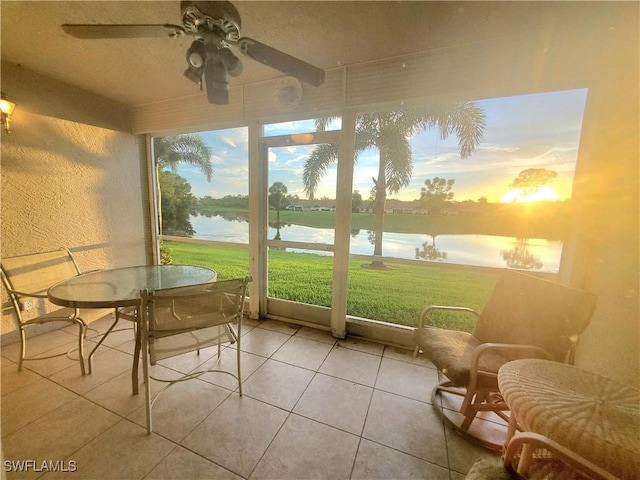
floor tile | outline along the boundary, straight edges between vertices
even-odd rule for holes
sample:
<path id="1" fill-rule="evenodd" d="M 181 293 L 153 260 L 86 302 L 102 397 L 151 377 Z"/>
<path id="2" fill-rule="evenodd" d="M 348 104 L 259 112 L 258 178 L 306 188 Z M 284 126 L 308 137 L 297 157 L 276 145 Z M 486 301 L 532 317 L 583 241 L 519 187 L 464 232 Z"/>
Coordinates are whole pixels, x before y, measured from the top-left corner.
<path id="1" fill-rule="evenodd" d="M 446 442 L 448 451 L 449 467 L 452 471 L 465 475 L 478 458 L 482 458 L 493 461 L 499 458 L 499 454 L 488 449 L 473 443 L 465 439 L 449 427 L 445 427 Z"/>
<path id="2" fill-rule="evenodd" d="M 398 480 L 449 480 L 449 471 L 445 468 L 430 463 L 420 459 L 362 438 L 351 478 L 351 480 L 387 480 L 391 479 Z"/>
<path id="3" fill-rule="evenodd" d="M 342 340 L 338 340 L 338 345 L 341 347 L 347 348 L 362 352 L 382 356 L 384 349 L 384 345 L 379 343 L 368 341 L 364 339 L 357 337 L 349 335 L 346 339 Z"/>
<path id="4" fill-rule="evenodd" d="M 425 367 L 383 357 L 375 386 L 378 389 L 404 396 L 425 402 L 431 402 L 431 393 L 433 389 L 438 383 L 438 376 L 435 370 Z"/>
<path id="5" fill-rule="evenodd" d="M 218 359 L 217 355 L 213 357 L 198 368 L 198 370 L 223 370 L 237 374 L 237 359 L 236 354 L 237 350 L 233 348 L 225 348 Z M 243 384 L 267 359 L 264 357 L 240 351 L 241 373 L 241 377 Z M 238 381 L 230 375 L 219 372 L 201 374 L 200 379 L 225 388 L 232 391 L 237 391 L 238 387 Z"/>
<path id="6" fill-rule="evenodd" d="M 499 451 L 506 438 L 507 430 L 507 424 L 502 422 L 497 416 L 490 412 L 480 412 L 485 414 L 489 413 L 493 417 L 501 422 L 486 420 L 478 415 L 472 422 L 468 429 L 469 432 L 473 438 L 473 442 L 480 443 L 477 439 L 481 439 L 495 445 Z M 445 408 L 443 411 L 445 416 L 455 425 L 461 425 L 464 418 L 462 414 L 458 411 L 452 411 Z M 467 439 L 466 443 L 472 443 L 472 439 Z"/>
<path id="7" fill-rule="evenodd" d="M 4 367 L 15 366 L 16 370 L 17 368 L 17 363 L 8 358 L 3 355 L 1 355 L 2 353 L 2 348 L 0 348 L 0 365 L 3 369 Z"/>
<path id="8" fill-rule="evenodd" d="M 115 346 L 113 348 L 127 354 L 133 355 L 135 350 L 135 339 L 130 339 L 130 340 Z"/>
<path id="9" fill-rule="evenodd" d="M 106 315 L 102 317 L 92 321 L 88 324 L 88 328 L 87 337 L 93 336 L 98 333 L 104 333 L 113 322 L 114 318 L 113 309 L 108 309 Z M 74 334 L 77 332 L 77 328 L 72 325 L 63 328 L 62 330 L 68 333 Z"/>
<path id="10" fill-rule="evenodd" d="M 132 388 L 131 371 L 128 370 L 110 379 L 85 393 L 84 397 L 121 416 L 126 416 L 144 404 L 145 400 L 144 391 L 142 383 L 142 373 L 139 374 L 140 385 L 138 395 L 133 395 Z"/>
<path id="11" fill-rule="evenodd" d="M 248 327 L 254 327 L 258 325 L 262 322 L 262 320 L 250 318 L 245 316 L 243 319 L 243 331 L 245 326 Z"/>
<path id="12" fill-rule="evenodd" d="M 50 379 L 79 394 L 83 394 L 94 388 L 126 371 L 131 371 L 133 362 L 133 356 L 105 347 L 105 350 L 99 350 L 93 361 L 93 368 L 92 373 L 82 376 L 79 370 L 74 366 L 65 369 L 50 376 Z"/>
<path id="13" fill-rule="evenodd" d="M 277 361 L 269 359 L 261 366 L 256 371 L 247 381 L 243 383 L 243 393 L 248 396 L 286 410 L 291 411 L 309 384 L 314 375 L 314 372 Z"/>
<path id="14" fill-rule="evenodd" d="M 41 379 L 41 376 L 25 368 L 21 371 L 18 371 L 18 365 L 12 362 L 3 363 L 1 370 L 1 386 L 0 391 L 3 396 L 18 389 L 35 382 Z"/>
<path id="15" fill-rule="evenodd" d="M 43 378 L 35 382 L 2 396 L 1 432 L 3 437 L 34 421 L 77 397 L 68 390 L 47 379 Z"/>
<path id="16" fill-rule="evenodd" d="M 148 474 L 144 478 L 144 480 L 235 480 L 241 480 L 242 478 L 212 462 L 182 447 L 178 446 Z"/>
<path id="17" fill-rule="evenodd" d="M 428 367 L 435 369 L 436 367 L 426 355 L 420 354 L 413 358 L 413 349 L 408 349 L 397 347 L 390 346 L 386 346 L 383 355 L 384 357 L 405 362 Z"/>
<path id="18" fill-rule="evenodd" d="M 300 327 L 300 326 L 289 323 L 279 321 L 271 319 L 260 322 L 256 327 L 289 335 L 294 335 Z"/>
<path id="19" fill-rule="evenodd" d="M 381 359 L 379 356 L 361 352 L 337 346 L 332 349 L 327 358 L 320 368 L 319 372 L 372 387 L 374 386 Z"/>
<path id="20" fill-rule="evenodd" d="M 287 420 L 251 475 L 251 480 L 270 479 L 286 479 L 297 480 L 306 478 L 336 480 L 349 478 L 358 447 L 359 437 L 308 419 L 292 414 Z"/>
<path id="21" fill-rule="evenodd" d="M 34 357 L 52 357 L 39 360 L 24 360 L 22 366 L 23 370 L 27 369 L 44 376 L 47 376 L 71 366 L 76 366 L 78 373 L 81 373 L 78 351 L 78 339 L 77 335 L 72 335 L 56 331 L 40 335 L 27 340 L 27 356 Z M 16 366 L 19 360 L 19 342 L 2 348 L 3 355 L 15 362 Z M 85 359 L 88 355 L 88 346 L 92 344 L 85 341 Z M 51 333 L 58 333 L 51 336 L 51 344 L 48 344 L 46 340 Z"/>
<path id="22" fill-rule="evenodd" d="M 216 356 L 218 352 L 218 345 L 214 345 L 201 349 L 199 353 L 194 351 L 171 357 L 160 360 L 156 363 L 184 374 L 191 372 L 199 367 L 203 364 Z"/>
<path id="23" fill-rule="evenodd" d="M 361 435 L 373 391 L 373 388 L 318 373 L 313 379 L 294 409 L 294 413 L 304 416 L 357 435 Z"/>
<path id="24" fill-rule="evenodd" d="M 36 460 L 40 463 L 52 460 L 65 460 L 84 445 L 92 440 L 109 427 L 120 421 L 120 417 L 80 397 L 77 397 L 36 420 L 27 426 L 3 438 L 4 460 L 16 460 L 25 459 Z M 34 478 L 38 475 L 35 471 L 20 473 L 20 478 Z"/>
<path id="25" fill-rule="evenodd" d="M 74 327 L 74 333 L 68 333 L 63 330 L 55 330 L 42 334 L 26 338 L 26 353 L 27 357 L 38 356 L 42 355 L 48 351 L 61 346 L 75 343 L 76 348 L 78 343 L 78 327 Z M 3 345 L 2 350 L 2 355 L 17 363 L 20 356 L 20 341 L 7 345 Z"/>
<path id="26" fill-rule="evenodd" d="M 153 432 L 179 443 L 216 408 L 232 393 L 228 390 L 197 379 L 175 383 L 161 391 L 152 408 L 152 418 Z M 146 406 L 142 406 L 131 414 L 127 418 L 146 428 Z M 151 381 L 161 385 L 160 389 L 167 384 Z M 144 392 L 141 388 L 140 396 L 144 397 Z"/>
<path id="27" fill-rule="evenodd" d="M 43 376 L 48 377 L 55 373 L 71 367 L 75 369 L 78 375 L 81 375 L 81 367 L 79 362 L 78 347 L 77 341 L 73 341 L 69 343 L 55 347 L 47 351 L 45 355 L 54 357 L 42 360 L 23 361 L 23 370 L 29 370 Z M 85 342 L 85 361 L 88 359 L 90 342 Z M 88 369 L 85 370 L 88 374 Z"/>
<path id="28" fill-rule="evenodd" d="M 338 341 L 328 331 L 267 320 L 245 322 L 241 350 L 244 396 L 238 396 L 236 379 L 222 373 L 205 373 L 196 379 L 174 385 L 162 393 L 153 409 L 154 435 L 146 435 L 145 399 L 141 365 L 138 372 L 139 395 L 132 395 L 131 378 L 134 344 L 131 331 L 115 334 L 95 357 L 93 374 L 82 377 L 78 363 L 63 356 L 39 362 L 28 362 L 21 373 L 12 359 L 20 347 L 14 344 L 2 351 L 1 374 L 2 387 L 1 416 L 5 459 L 25 459 L 76 462 L 77 472 L 11 472 L 6 479 L 25 478 L 158 479 L 260 479 L 264 478 L 439 479 L 462 480 L 476 458 L 498 458 L 490 451 L 478 446 L 446 427 L 430 403 L 431 388 L 438 382 L 438 372 L 423 354 L 413 359 L 412 350 L 378 344 L 354 337 Z M 175 378 L 190 371 L 215 368 L 236 372 L 236 345 L 224 345 L 218 359 L 217 346 L 170 359 L 151 367 L 152 376 Z M 77 346 L 75 332 L 68 328 L 34 337 L 31 347 L 50 353 L 66 352 Z M 480 414 L 471 426 L 504 435 L 503 427 L 493 414 Z M 460 397 L 443 401 L 447 415 L 457 418 Z M 110 317 L 91 323 L 102 333 L 109 327 Z M 164 384 L 151 380 L 153 394 Z M 87 351 L 96 343 L 86 340 Z"/>
<path id="29" fill-rule="evenodd" d="M 233 393 L 182 442 L 183 446 L 240 476 L 248 477 L 287 418 L 288 413 L 283 410 L 253 399 L 245 395 L 241 397 Z"/>
<path id="30" fill-rule="evenodd" d="M 247 352 L 265 357 L 269 357 L 279 349 L 290 337 L 290 335 L 271 331 L 259 328 L 255 328 L 241 338 L 241 350 Z"/>
<path id="31" fill-rule="evenodd" d="M 125 320 L 120 320 L 116 326 L 103 341 L 101 345 L 113 348 L 136 339 L 133 329 L 133 323 Z M 97 344 L 104 336 L 104 332 L 94 332 L 92 331 L 88 333 L 86 338 Z"/>
<path id="32" fill-rule="evenodd" d="M 371 404 L 363 432 L 363 437 L 446 468 L 448 465 L 443 424 L 434 411 L 432 406 L 428 404 L 385 392 L 375 391 L 372 398 Z"/>
<path id="33" fill-rule="evenodd" d="M 332 336 L 330 331 L 314 328 L 302 326 L 296 333 L 294 336 L 329 344 L 334 346 L 337 340 Z"/>
<path id="34" fill-rule="evenodd" d="M 100 435 L 72 454 L 68 457 L 76 462 L 77 469 L 74 473 L 64 472 L 44 475 L 42 479 L 66 479 L 70 478 L 95 479 L 110 479 L 114 480 L 127 479 L 141 479 L 166 457 L 175 448 L 173 443 L 157 435 L 147 435 L 145 429 L 127 420 L 120 420 L 117 424 L 107 429 Z"/>
<path id="35" fill-rule="evenodd" d="M 317 371 L 324 361 L 333 347 L 329 344 L 294 336 L 289 339 L 271 358 L 293 365 L 312 370 Z"/>

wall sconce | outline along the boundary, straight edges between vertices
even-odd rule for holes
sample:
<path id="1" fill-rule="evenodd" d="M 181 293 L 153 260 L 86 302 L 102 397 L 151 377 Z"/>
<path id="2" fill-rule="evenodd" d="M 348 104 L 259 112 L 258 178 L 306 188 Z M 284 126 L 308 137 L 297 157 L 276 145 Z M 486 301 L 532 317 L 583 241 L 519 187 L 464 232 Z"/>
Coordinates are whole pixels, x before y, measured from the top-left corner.
<path id="1" fill-rule="evenodd" d="M 9 101 L 5 93 L 1 93 L 0 106 L 1 118 L 1 122 L 6 132 L 10 134 L 10 120 L 15 108 L 15 104 Z"/>

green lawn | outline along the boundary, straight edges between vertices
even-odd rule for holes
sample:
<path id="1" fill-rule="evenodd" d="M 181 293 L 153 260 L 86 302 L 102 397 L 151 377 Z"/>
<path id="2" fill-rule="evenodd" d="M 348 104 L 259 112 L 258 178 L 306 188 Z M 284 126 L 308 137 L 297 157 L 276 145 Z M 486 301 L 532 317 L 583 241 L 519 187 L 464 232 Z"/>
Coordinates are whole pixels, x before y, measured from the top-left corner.
<path id="1" fill-rule="evenodd" d="M 421 309 L 429 305 L 460 305 L 480 310 L 490 296 L 498 274 L 433 266 L 393 265 L 393 269 L 381 271 L 362 268 L 367 262 L 360 260 L 351 260 L 349 268 L 348 314 L 403 325 L 416 325 Z M 277 298 L 330 307 L 332 280 L 332 257 L 301 253 L 292 253 L 271 249 L 269 253 L 269 296 Z M 242 246 L 191 244 L 183 242 L 163 241 L 171 251 L 174 264 L 189 264 L 205 266 L 217 271 L 219 280 L 247 275 L 249 262 L 248 249 Z M 444 313 L 434 319 L 433 325 L 467 331 L 471 331 L 475 323 L 472 316 Z"/>

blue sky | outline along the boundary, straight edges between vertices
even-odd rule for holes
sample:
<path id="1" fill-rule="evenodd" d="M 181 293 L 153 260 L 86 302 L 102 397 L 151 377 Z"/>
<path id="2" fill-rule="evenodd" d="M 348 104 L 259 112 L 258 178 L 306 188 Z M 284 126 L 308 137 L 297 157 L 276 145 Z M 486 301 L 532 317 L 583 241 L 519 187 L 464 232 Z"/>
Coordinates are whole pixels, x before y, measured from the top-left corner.
<path id="1" fill-rule="evenodd" d="M 500 201 L 519 172 L 528 168 L 545 168 L 556 171 L 559 175 L 551 184 L 561 199 L 570 198 L 587 91 L 575 90 L 476 101 L 485 112 L 486 124 L 484 135 L 474 154 L 469 158 L 461 160 L 455 135 L 442 141 L 435 130 L 424 132 L 410 139 L 413 154 L 414 168 L 412 182 L 393 198 L 408 200 L 418 199 L 425 180 L 436 176 L 455 179 L 454 200 L 477 199 L 483 195 L 491 202 Z M 246 128 L 199 133 L 213 151 L 214 178 L 209 184 L 196 168 L 181 164 L 177 171 L 192 184 L 192 193 L 198 197 L 208 195 L 217 198 L 227 195 L 248 194 L 248 144 Z M 313 146 L 301 146 L 269 149 L 269 184 L 279 180 L 287 185 L 289 193 L 305 198 L 302 186 L 302 168 Z M 371 176 L 377 176 L 377 150 L 370 149 L 359 156 L 354 173 L 354 188 L 366 199 L 372 186 Z M 265 134 L 270 135 L 313 130 L 311 121 L 265 127 Z M 326 196 L 335 199 L 336 172 L 334 167 L 328 171 L 320 185 L 316 197 Z"/>

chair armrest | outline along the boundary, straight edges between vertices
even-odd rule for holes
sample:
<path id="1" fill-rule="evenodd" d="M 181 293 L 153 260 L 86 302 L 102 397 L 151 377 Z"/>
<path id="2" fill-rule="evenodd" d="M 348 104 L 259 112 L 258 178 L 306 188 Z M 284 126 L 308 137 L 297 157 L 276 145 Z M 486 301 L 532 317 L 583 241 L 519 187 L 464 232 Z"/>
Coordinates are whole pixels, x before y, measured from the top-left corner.
<path id="1" fill-rule="evenodd" d="M 543 358 L 551 360 L 555 360 L 552 354 L 543 348 L 531 345 L 516 344 L 488 343 L 484 343 L 475 349 L 471 359 L 470 369 L 472 376 L 474 371 L 479 371 L 478 368 L 481 356 L 489 352 L 506 353 L 519 356 L 517 358 Z M 492 372 L 483 372 L 486 373 L 494 373 Z"/>
<path id="2" fill-rule="evenodd" d="M 526 445 L 534 449 L 543 449 L 549 452 L 552 456 L 571 468 L 576 470 L 588 478 L 595 480 L 617 480 L 618 477 L 613 475 L 579 455 L 554 441 L 542 435 L 531 432 L 518 432 L 509 442 L 503 455 L 502 461 L 506 468 L 511 468 L 519 472 L 524 468 L 518 468 L 520 460 L 525 464 L 530 462 L 531 458 L 522 458 L 521 448 Z M 522 465 L 526 468 L 530 465 Z"/>
<path id="3" fill-rule="evenodd" d="M 469 313 L 475 315 L 477 319 L 479 317 L 479 313 L 472 309 L 467 307 L 445 306 L 433 305 L 427 307 L 423 309 L 420 315 L 418 328 L 424 328 L 424 323 L 427 318 L 431 312 L 436 311 L 451 311 L 465 313 Z"/>
<path id="4" fill-rule="evenodd" d="M 490 352 L 503 353 L 508 353 L 514 355 L 518 355 L 518 358 L 543 358 L 555 360 L 551 353 L 539 347 L 531 345 L 516 344 L 484 343 L 477 347 L 472 355 L 469 370 L 469 382 L 467 388 L 468 391 L 475 391 L 478 384 L 478 376 L 481 375 L 484 377 L 497 378 L 497 372 L 482 371 L 479 367 L 482 356 Z"/>

